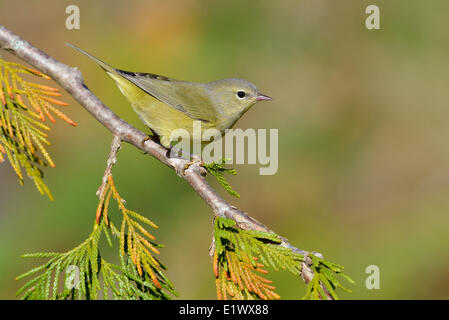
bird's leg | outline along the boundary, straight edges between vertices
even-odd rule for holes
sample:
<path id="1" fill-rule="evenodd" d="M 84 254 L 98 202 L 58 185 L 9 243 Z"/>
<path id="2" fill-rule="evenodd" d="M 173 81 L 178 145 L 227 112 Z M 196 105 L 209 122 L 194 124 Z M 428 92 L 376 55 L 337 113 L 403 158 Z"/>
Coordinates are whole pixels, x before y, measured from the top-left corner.
<path id="1" fill-rule="evenodd" d="M 150 134 L 146 134 L 146 137 L 142 140 L 141 144 L 142 148 L 146 142 L 146 141 L 151 140 L 158 143 L 159 141 L 159 136 L 152 131 L 151 130 L 150 128 L 151 133 Z"/>
<path id="2" fill-rule="evenodd" d="M 195 154 L 187 152 L 185 152 L 182 148 L 178 148 L 175 146 L 170 146 L 170 148 L 167 153 L 167 157 L 179 157 L 179 158 L 187 160 L 187 159 L 191 159 L 191 161 L 187 163 L 183 169 L 182 170 L 182 174 L 184 174 L 187 169 L 192 165 L 195 163 L 199 163 L 200 166 L 203 167 L 204 163 L 200 157 Z"/>

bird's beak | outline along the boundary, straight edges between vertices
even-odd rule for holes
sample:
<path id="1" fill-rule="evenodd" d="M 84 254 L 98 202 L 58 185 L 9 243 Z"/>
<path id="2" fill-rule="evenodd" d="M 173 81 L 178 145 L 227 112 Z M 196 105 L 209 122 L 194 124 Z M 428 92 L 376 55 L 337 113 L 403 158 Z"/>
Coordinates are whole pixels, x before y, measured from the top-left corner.
<path id="1" fill-rule="evenodd" d="M 260 94 L 254 98 L 257 101 L 265 101 L 274 100 L 271 97 L 261 94 Z"/>

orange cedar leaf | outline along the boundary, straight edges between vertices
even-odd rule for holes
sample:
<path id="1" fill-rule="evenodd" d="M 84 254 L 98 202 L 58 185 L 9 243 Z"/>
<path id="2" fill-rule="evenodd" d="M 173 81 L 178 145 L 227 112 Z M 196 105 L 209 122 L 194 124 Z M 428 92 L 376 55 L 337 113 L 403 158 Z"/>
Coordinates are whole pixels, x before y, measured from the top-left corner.
<path id="1" fill-rule="evenodd" d="M 150 277 L 155 285 L 159 288 L 161 288 L 160 284 L 157 279 L 151 267 L 146 258 L 149 258 L 144 255 L 143 257 L 142 255 L 142 262 L 144 266 L 146 271 L 150 276 Z"/>
<path id="2" fill-rule="evenodd" d="M 256 278 L 261 281 L 267 284 L 268 285 L 272 283 L 274 281 L 265 278 L 259 275 L 255 275 Z"/>
<path id="3" fill-rule="evenodd" d="M 54 168 L 55 166 L 54 162 L 53 161 L 48 153 L 45 149 L 42 144 L 39 140 L 35 135 L 31 135 L 31 138 L 39 148 L 41 152 L 50 165 L 50 166 Z"/>
<path id="4" fill-rule="evenodd" d="M 36 93 L 50 96 L 61 97 L 62 95 L 63 94 L 56 92 L 44 91 L 40 91 Z"/>
<path id="5" fill-rule="evenodd" d="M 59 90 L 59 89 L 52 87 L 44 85 L 33 83 L 27 83 L 31 86 L 33 86 L 43 90 L 46 91 L 58 92 Z"/>
<path id="6" fill-rule="evenodd" d="M 150 262 L 157 266 L 161 265 L 159 263 L 152 255 L 144 245 L 141 244 L 143 243 L 139 243 L 140 245 L 141 250 L 142 250 L 146 253 L 148 257 L 146 258 L 150 259 Z M 147 240 L 141 237 L 143 236 L 136 234 L 138 238 L 138 242 L 139 241 L 143 242 Z M 158 254 L 160 253 L 159 251 L 155 249 L 158 252 L 154 252 Z M 148 244 L 145 243 L 145 245 L 150 245 L 152 245 L 148 243 Z"/>
<path id="7" fill-rule="evenodd" d="M 213 269 L 215 277 L 218 278 L 219 274 L 218 273 L 218 256 L 216 251 L 214 252 L 213 261 Z M 0 146 L 1 148 L 1 144 Z"/>
<path id="8" fill-rule="evenodd" d="M 7 85 L 7 92 L 11 99 L 14 99 L 14 95 L 13 94 L 11 85 Z"/>
<path id="9" fill-rule="evenodd" d="M 280 295 L 279 295 L 275 292 L 271 292 L 271 293 L 275 300 L 276 299 L 280 299 Z"/>
<path id="10" fill-rule="evenodd" d="M 225 277 L 221 276 L 223 277 L 219 277 L 221 278 L 220 285 L 221 290 L 222 294 L 222 300 L 227 300 L 226 287 L 226 282 Z"/>
<path id="11" fill-rule="evenodd" d="M 7 119 L 7 123 L 9 135 L 10 137 L 14 137 L 14 134 L 11 122 L 11 120 L 7 118 L 6 121 Z M 8 115 L 9 117 L 9 114 Z"/>
<path id="12" fill-rule="evenodd" d="M 260 269 L 264 268 L 264 265 L 261 263 L 257 263 L 256 266 L 252 266 L 256 269 Z"/>
<path id="13" fill-rule="evenodd" d="M 29 72 L 48 80 L 51 80 L 51 78 L 43 73 L 37 70 L 33 69 L 23 66 L 21 66 L 23 69 L 29 71 Z"/>
<path id="14" fill-rule="evenodd" d="M 48 110 L 48 109 L 45 108 L 44 111 L 47 116 L 51 122 L 56 123 L 56 121 L 53 116 L 52 116 Z"/>
<path id="15" fill-rule="evenodd" d="M 48 106 L 56 115 L 68 123 L 73 126 L 77 126 L 77 123 L 72 120 L 64 114 L 64 113 L 57 109 L 50 106 Z"/>
<path id="16" fill-rule="evenodd" d="M 252 280 L 246 269 L 243 269 L 241 272 L 241 277 L 242 277 L 244 282 L 246 286 L 250 292 L 257 292 L 257 288 L 252 281 Z"/>
<path id="17" fill-rule="evenodd" d="M 221 292 L 220 279 L 217 274 L 216 281 L 216 290 L 217 298 L 218 300 L 222 300 L 223 298 Z"/>
<path id="18" fill-rule="evenodd" d="M 28 109 L 26 105 L 24 103 L 21 96 L 18 94 L 16 97 L 16 103 L 17 101 L 19 105 L 23 108 Z"/>
<path id="19" fill-rule="evenodd" d="M 125 229 L 126 225 L 125 220 L 124 218 L 121 225 L 120 236 L 120 245 L 121 255 L 124 256 L 125 254 Z"/>
<path id="20" fill-rule="evenodd" d="M 155 253 L 158 254 L 160 254 L 160 251 L 153 246 L 150 242 L 141 236 L 139 234 L 139 237 L 141 241 L 142 242 Z"/>
<path id="21" fill-rule="evenodd" d="M 19 140 L 22 145 L 25 145 L 24 137 L 23 136 L 23 132 L 24 130 L 22 125 L 16 121 L 15 120 L 14 126 L 15 124 L 16 132 L 16 136 L 17 136 Z"/>
<path id="22" fill-rule="evenodd" d="M 256 285 L 254 285 L 255 291 L 256 294 L 263 300 L 268 300 L 267 296 L 263 294 L 261 289 Z"/>
<path id="23" fill-rule="evenodd" d="M 239 259 L 236 254 L 234 257 L 236 262 L 234 265 L 236 265 L 238 274 L 237 280 L 239 285 L 239 289 L 243 291 L 245 287 L 243 283 L 245 280 L 244 269 L 243 271 L 241 263 Z M 245 283 L 249 290 L 251 290 L 251 288 Z"/>
<path id="24" fill-rule="evenodd" d="M 257 269 L 255 270 L 263 274 L 268 274 L 268 271 L 264 269 Z"/>
<path id="25" fill-rule="evenodd" d="M 142 247 L 147 254 L 148 255 L 147 257 L 151 262 L 152 263 L 157 266 L 161 265 L 158 262 L 151 254 L 143 245 Z"/>
<path id="26" fill-rule="evenodd" d="M 104 199 L 105 200 L 106 189 L 108 189 L 109 188 L 104 188 L 104 189 L 101 195 L 100 194 L 100 199 L 99 203 L 97 207 L 96 214 L 96 220 L 97 226 L 100 222 L 100 218 L 103 210 Z"/>
<path id="27" fill-rule="evenodd" d="M 128 245 L 131 255 L 132 263 L 133 261 L 134 265 L 137 265 L 137 255 L 136 248 L 137 247 L 133 246 L 132 239 L 132 237 L 128 231 Z M 138 274 L 142 275 L 141 273 Z"/>
<path id="28" fill-rule="evenodd" d="M 34 99 L 34 97 L 32 98 L 29 97 L 30 102 L 33 107 L 38 113 L 41 121 L 45 121 L 44 115 L 42 111 L 42 110 L 39 105 Z"/>
<path id="29" fill-rule="evenodd" d="M 234 297 L 236 295 L 235 286 L 234 284 L 230 283 L 228 283 L 226 287 L 226 290 L 229 295 L 229 296 Z"/>
<path id="30" fill-rule="evenodd" d="M 151 273 L 150 275 L 154 284 L 160 289 L 162 288 L 162 287 L 154 274 L 155 273 Z"/>
<path id="31" fill-rule="evenodd" d="M 103 214 L 106 225 L 109 226 L 108 209 L 108 207 L 110 199 L 112 193 L 113 192 L 109 191 L 108 196 L 106 198 L 104 206 Z"/>
<path id="32" fill-rule="evenodd" d="M 63 106 L 67 106 L 70 104 L 55 99 L 43 96 L 40 96 L 41 98 L 50 102 L 57 105 Z"/>
<path id="33" fill-rule="evenodd" d="M 137 269 L 140 276 L 142 276 L 143 273 L 140 259 L 137 255 L 137 251 L 136 253 L 136 257 Z"/>
<path id="34" fill-rule="evenodd" d="M 273 300 L 277 299 L 276 300 L 280 299 L 280 296 L 275 292 L 271 290 L 267 290 L 265 291 L 269 299 Z"/>
<path id="35" fill-rule="evenodd" d="M 4 88 L 0 87 L 0 100 L 4 106 L 5 104 L 6 106 L 6 99 L 3 92 L 3 89 Z"/>
<path id="36" fill-rule="evenodd" d="M 130 220 L 133 225 L 134 226 L 138 229 L 147 237 L 152 240 L 155 240 L 155 237 L 151 234 L 139 224 L 136 222 L 132 220 Z"/>
<path id="37" fill-rule="evenodd" d="M 236 264 L 233 264 L 234 267 L 235 265 L 236 270 L 233 271 L 237 272 L 236 277 L 237 282 L 240 290 L 242 291 L 244 290 L 244 286 L 242 280 L 242 269 L 240 267 L 238 258 L 236 256 Z"/>
<path id="38" fill-rule="evenodd" d="M 19 102 L 20 104 L 24 104 L 24 103 L 20 95 L 21 94 L 17 94 L 16 98 L 16 102 Z"/>
<path id="39" fill-rule="evenodd" d="M 264 269 L 263 270 L 264 265 L 259 265 L 255 267 L 253 265 L 252 267 L 253 269 L 261 273 L 266 274 L 268 273 L 268 271 Z"/>
<path id="40" fill-rule="evenodd" d="M 140 264 L 140 260 L 137 258 L 137 254 L 134 254 L 133 252 L 132 257 L 133 263 L 136 265 L 137 269 L 139 275 L 142 276 L 143 272 Z"/>
<path id="41" fill-rule="evenodd" d="M 277 288 L 274 286 L 265 284 L 264 287 L 266 287 L 266 288 L 271 290 L 275 290 Z"/>
<path id="42" fill-rule="evenodd" d="M 228 268 L 229 273 L 231 278 L 234 283 L 237 283 L 238 281 L 236 276 L 235 273 L 238 270 L 234 270 L 234 266 L 233 264 L 232 257 L 231 253 L 227 252 L 226 252 Z"/>
<path id="43" fill-rule="evenodd" d="M 236 271 L 238 270 L 234 270 L 234 267 L 232 262 L 228 260 L 228 267 L 231 278 L 234 283 L 239 283 L 238 279 L 239 277 L 239 275 L 236 275 Z"/>

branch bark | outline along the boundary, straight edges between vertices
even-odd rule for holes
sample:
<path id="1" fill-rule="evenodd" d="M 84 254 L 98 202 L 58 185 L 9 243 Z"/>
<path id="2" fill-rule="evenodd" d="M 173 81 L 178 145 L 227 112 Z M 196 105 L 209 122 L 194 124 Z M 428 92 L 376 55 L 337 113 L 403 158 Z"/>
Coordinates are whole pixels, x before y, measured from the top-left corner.
<path id="1" fill-rule="evenodd" d="M 205 170 L 196 161 L 186 169 L 185 168 L 190 161 L 178 158 L 169 158 L 167 149 L 151 140 L 146 139 L 148 135 L 137 129 L 119 117 L 90 91 L 84 83 L 81 72 L 75 67 L 71 67 L 60 62 L 16 35 L 0 24 L 0 48 L 7 50 L 40 71 L 48 75 L 70 94 L 75 100 L 114 135 L 112 150 L 114 150 L 114 143 L 119 146 L 121 141 L 126 142 L 152 156 L 174 170 L 178 176 L 185 180 L 211 208 L 215 216 L 233 219 L 240 228 L 247 230 L 257 230 L 267 232 L 274 232 L 266 226 L 230 204 L 221 197 L 217 193 L 208 183 L 205 178 Z M 314 273 L 312 269 L 309 254 L 313 254 L 293 246 L 283 237 L 281 245 L 305 256 L 305 260 L 302 267 L 302 279 L 308 284 L 313 277 Z M 119 147 L 112 152 L 114 158 Z M 108 162 L 108 167 L 113 164 Z"/>

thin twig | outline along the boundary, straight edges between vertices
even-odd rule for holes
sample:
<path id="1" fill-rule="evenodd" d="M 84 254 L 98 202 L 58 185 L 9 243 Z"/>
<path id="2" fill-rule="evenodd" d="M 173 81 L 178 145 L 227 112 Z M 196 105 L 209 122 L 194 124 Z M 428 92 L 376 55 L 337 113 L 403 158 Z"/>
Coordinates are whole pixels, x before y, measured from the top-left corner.
<path id="1" fill-rule="evenodd" d="M 121 146 L 121 139 L 119 136 L 115 135 L 114 134 L 113 139 L 111 145 L 110 152 L 107 161 L 107 166 L 104 173 L 102 180 L 102 183 L 98 190 L 97 190 L 96 194 L 99 198 L 102 195 L 107 185 L 109 176 L 111 175 L 111 171 L 117 160 L 117 153 Z"/>
<path id="2" fill-rule="evenodd" d="M 184 159 L 167 157 L 167 149 L 151 140 L 147 139 L 147 134 L 137 129 L 119 117 L 92 93 L 83 82 L 82 74 L 77 68 L 73 68 L 58 61 L 32 45 L 1 25 L 0 26 L 0 47 L 9 51 L 42 72 L 50 76 L 76 100 L 96 119 L 102 124 L 113 134 L 115 138 L 129 143 L 152 156 L 173 169 L 178 175 L 185 180 L 212 209 L 214 215 L 235 220 L 238 227 L 247 230 L 258 230 L 268 232 L 272 232 L 269 228 L 231 205 L 218 195 L 214 189 L 209 185 L 204 176 L 204 170 L 197 161 L 185 169 L 189 161 Z M 309 264 L 304 263 L 302 272 L 307 275 L 302 278 L 306 283 L 310 282 L 314 273 Z M 287 240 L 283 238 L 281 245 L 305 256 L 309 253 L 290 244 Z"/>

